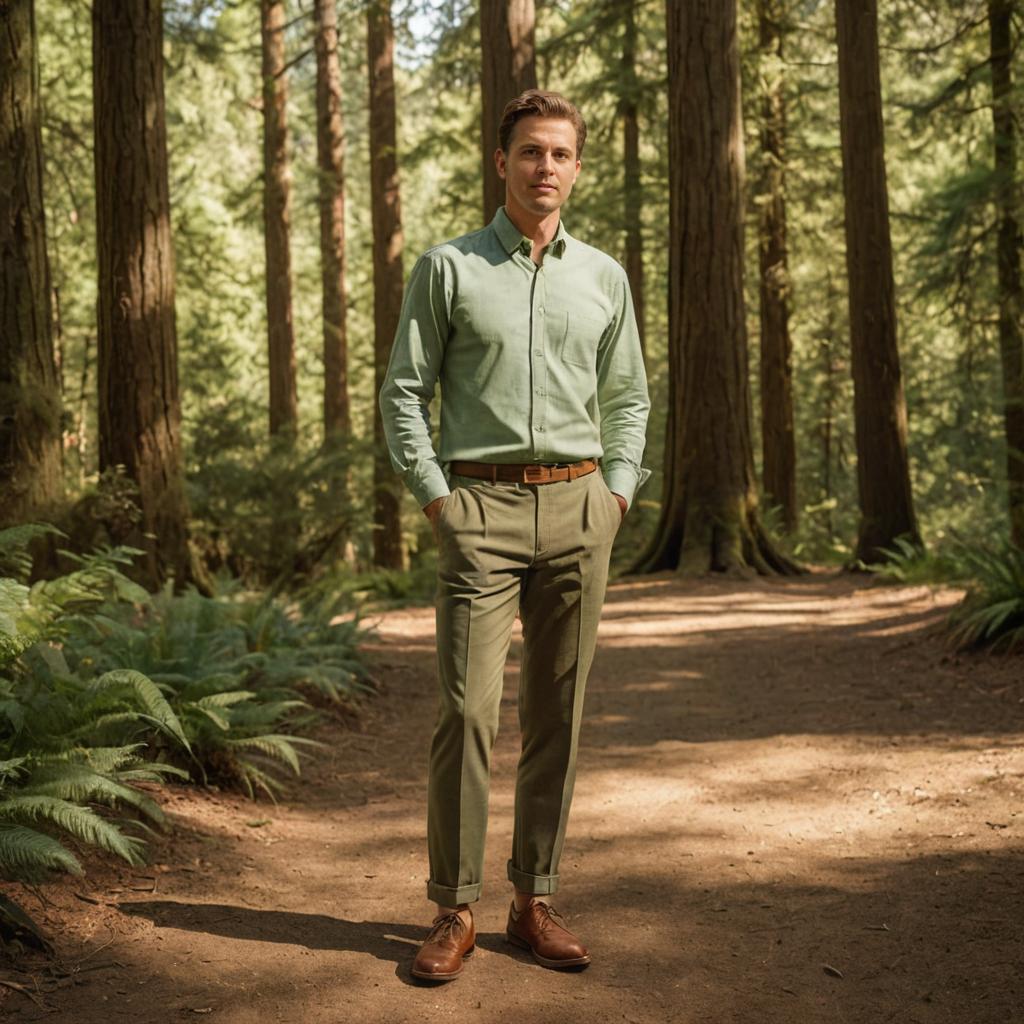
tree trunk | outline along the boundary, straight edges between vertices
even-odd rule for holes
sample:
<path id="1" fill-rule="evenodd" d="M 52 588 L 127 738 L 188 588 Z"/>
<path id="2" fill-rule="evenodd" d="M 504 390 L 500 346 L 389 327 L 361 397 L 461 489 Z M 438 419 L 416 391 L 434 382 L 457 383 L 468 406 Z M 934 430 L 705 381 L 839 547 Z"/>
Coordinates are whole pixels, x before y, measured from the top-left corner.
<path id="1" fill-rule="evenodd" d="M 878 53 L 876 0 L 836 0 L 840 108 L 851 351 L 861 519 L 855 557 L 866 564 L 880 562 L 899 536 L 920 545 L 910 486 L 907 451 L 907 420 L 898 349 L 884 148 L 884 138 Z"/>
<path id="2" fill-rule="evenodd" d="M 621 109 L 624 150 L 623 172 L 625 231 L 625 268 L 632 295 L 636 320 L 642 347 L 646 355 L 645 309 L 642 222 L 643 200 L 642 171 L 639 148 L 639 118 L 638 114 L 639 86 L 636 67 L 637 28 L 636 23 L 636 0 L 626 0 L 624 14 L 624 33 L 621 70 L 623 86 Z"/>
<path id="3" fill-rule="evenodd" d="M 324 380 L 323 418 L 325 444 L 334 435 L 348 436 L 351 428 L 347 373 L 346 298 L 345 189 L 344 158 L 345 143 L 342 113 L 341 79 L 337 49 L 338 43 L 336 0 L 315 0 L 317 73 L 317 129 L 321 250 Z"/>
<path id="4" fill-rule="evenodd" d="M 261 0 L 263 104 L 264 186 L 264 223 L 269 360 L 269 429 L 271 435 L 294 436 L 297 425 L 296 365 L 293 322 L 290 248 L 291 182 L 288 154 L 287 89 L 284 36 L 285 16 L 283 0 Z"/>
<path id="5" fill-rule="evenodd" d="M 1016 130 L 1012 96 L 1011 57 L 1012 51 L 1011 22 L 1014 6 L 1013 0 L 988 0 L 994 141 L 994 162 L 997 184 L 998 237 L 997 252 L 999 305 L 998 316 L 999 343 L 1003 380 L 1009 510 L 1011 538 L 1016 547 L 1024 549 L 1024 343 L 1021 324 L 1022 320 L 1021 238 L 1015 199 L 1017 195 Z"/>
<path id="6" fill-rule="evenodd" d="M 820 418 L 820 434 L 822 445 L 821 493 L 820 501 L 825 507 L 824 519 L 830 542 L 835 536 L 834 521 L 831 505 L 833 494 L 832 472 L 833 460 L 833 438 L 835 430 L 836 399 L 838 385 L 835 355 L 836 351 L 835 294 L 831 273 L 827 276 L 827 313 L 825 326 L 819 340 L 819 354 L 821 358 L 820 372 L 824 380 L 824 385 L 821 391 L 823 406 Z"/>
<path id="7" fill-rule="evenodd" d="M 62 494 L 61 429 L 61 396 L 52 338 L 49 267 L 47 258 L 42 187 L 42 153 L 34 8 L 32 0 L 14 0 L 0 7 L 0 340 L 0 527 L 50 517 Z"/>
<path id="8" fill-rule="evenodd" d="M 786 124 L 784 98 L 783 43 L 780 0 L 759 0 L 758 9 L 761 55 L 762 108 L 761 141 L 763 165 L 759 211 L 759 256 L 761 391 L 763 486 L 766 501 L 781 508 L 781 523 L 785 533 L 793 533 L 797 524 L 796 468 L 789 319 L 790 280 L 788 270 L 785 182 L 786 163 L 785 148 Z"/>
<path id="9" fill-rule="evenodd" d="M 483 196 L 484 222 L 488 224 L 505 199 L 504 183 L 498 176 L 494 160 L 501 114 L 506 104 L 527 89 L 537 88 L 535 57 L 535 13 L 534 0 L 480 0 L 481 65 Z"/>
<path id="10" fill-rule="evenodd" d="M 134 542 L 146 552 L 146 576 L 155 585 L 172 573 L 179 583 L 191 578 L 186 528 L 187 510 L 182 481 L 181 426 L 174 299 L 174 256 L 171 238 L 163 81 L 161 0 L 95 0 L 93 7 L 93 78 L 98 260 L 98 319 L 99 461 L 101 470 L 122 465 L 138 488 L 142 512 L 141 535 Z"/>
<path id="11" fill-rule="evenodd" d="M 655 537 L 639 564 L 644 571 L 675 569 L 684 572 L 755 570 L 765 573 L 795 568 L 774 550 L 758 521 L 750 426 L 750 402 L 743 285 L 743 145 L 735 0 L 687 0 L 668 3 L 670 247 L 669 254 L 669 400 L 662 507 Z"/>
<path id="12" fill-rule="evenodd" d="M 367 7 L 368 23 L 367 45 L 370 82 L 370 141 L 374 284 L 374 340 L 375 396 L 382 386 L 399 317 L 403 291 L 402 251 L 403 247 L 396 142 L 396 106 L 393 69 L 394 41 L 389 0 L 370 0 Z M 400 505 L 398 485 L 388 457 L 379 403 L 374 401 L 374 565 L 390 568 L 402 568 Z"/>

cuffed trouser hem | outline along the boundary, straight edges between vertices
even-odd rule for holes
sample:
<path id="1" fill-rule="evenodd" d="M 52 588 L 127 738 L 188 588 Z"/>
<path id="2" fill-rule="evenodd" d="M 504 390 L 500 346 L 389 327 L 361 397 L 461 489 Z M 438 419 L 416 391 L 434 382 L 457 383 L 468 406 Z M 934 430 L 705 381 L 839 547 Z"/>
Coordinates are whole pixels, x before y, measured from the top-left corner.
<path id="1" fill-rule="evenodd" d="M 535 875 L 524 872 L 517 868 L 509 861 L 507 867 L 508 880 L 520 891 L 534 895 L 551 895 L 557 891 L 559 883 L 559 875 Z"/>
<path id="2" fill-rule="evenodd" d="M 449 907 L 456 907 L 462 904 L 475 902 L 480 899 L 482 888 L 480 883 L 462 886 L 456 888 L 440 885 L 432 881 L 427 881 L 427 893 L 428 899 L 442 906 Z"/>

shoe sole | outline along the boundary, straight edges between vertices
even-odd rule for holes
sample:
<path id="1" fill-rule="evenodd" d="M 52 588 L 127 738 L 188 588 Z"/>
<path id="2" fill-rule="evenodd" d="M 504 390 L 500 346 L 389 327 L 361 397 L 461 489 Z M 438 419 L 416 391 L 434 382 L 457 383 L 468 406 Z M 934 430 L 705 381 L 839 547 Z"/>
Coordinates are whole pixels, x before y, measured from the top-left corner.
<path id="1" fill-rule="evenodd" d="M 552 969 L 567 969 L 589 965 L 592 958 L 588 955 L 567 960 L 552 960 L 537 953 L 527 941 L 507 931 L 505 940 L 516 946 L 530 952 L 535 961 L 541 966 Z"/>
<path id="2" fill-rule="evenodd" d="M 420 971 L 412 967 L 411 972 L 412 976 L 421 980 L 443 982 L 454 980 L 461 975 L 463 969 L 461 965 L 457 971 L 444 974 Z M 469 949 L 462 957 L 463 962 L 471 957 L 475 949 L 475 946 Z"/>

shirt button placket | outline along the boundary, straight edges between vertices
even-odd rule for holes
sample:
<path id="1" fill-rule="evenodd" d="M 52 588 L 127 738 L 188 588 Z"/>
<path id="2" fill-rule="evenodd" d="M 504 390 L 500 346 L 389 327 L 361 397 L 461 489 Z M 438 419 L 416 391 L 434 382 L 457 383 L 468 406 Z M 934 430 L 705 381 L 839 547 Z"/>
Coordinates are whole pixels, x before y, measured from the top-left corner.
<path id="1" fill-rule="evenodd" d="M 546 441 L 546 412 L 547 374 L 545 304 L 546 298 L 545 276 L 542 265 L 537 271 L 536 286 L 534 292 L 533 338 L 534 364 L 534 446 L 536 454 L 543 461 L 549 451 Z"/>

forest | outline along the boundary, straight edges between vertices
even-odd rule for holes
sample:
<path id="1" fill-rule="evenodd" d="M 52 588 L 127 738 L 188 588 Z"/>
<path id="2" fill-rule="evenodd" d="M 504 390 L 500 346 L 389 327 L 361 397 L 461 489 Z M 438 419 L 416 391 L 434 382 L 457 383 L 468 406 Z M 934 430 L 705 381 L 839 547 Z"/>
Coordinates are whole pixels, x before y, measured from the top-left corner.
<path id="1" fill-rule="evenodd" d="M 276 798 L 318 747 L 324 718 L 357 715 L 378 687 L 363 610 L 429 604 L 437 561 L 430 525 L 389 464 L 377 402 L 410 269 L 427 247 L 486 225 L 505 198 L 493 161 L 502 106 L 525 88 L 555 89 L 577 103 L 589 125 L 580 176 L 562 217 L 573 234 L 612 255 L 627 271 L 653 402 L 644 464 L 653 471 L 616 538 L 612 567 L 621 580 L 810 581 L 826 574 L 959 589 L 942 626 L 955 649 L 992 648 L 1014 660 L 1024 637 L 1024 179 L 1018 153 L 1024 106 L 1018 0 L 262 0 L 0 0 L 0 880 L 0 937 L 30 946 L 48 943 L 15 887 L 83 871 L 83 850 L 143 865 L 147 834 L 166 821 L 155 795 L 174 780 Z"/>

